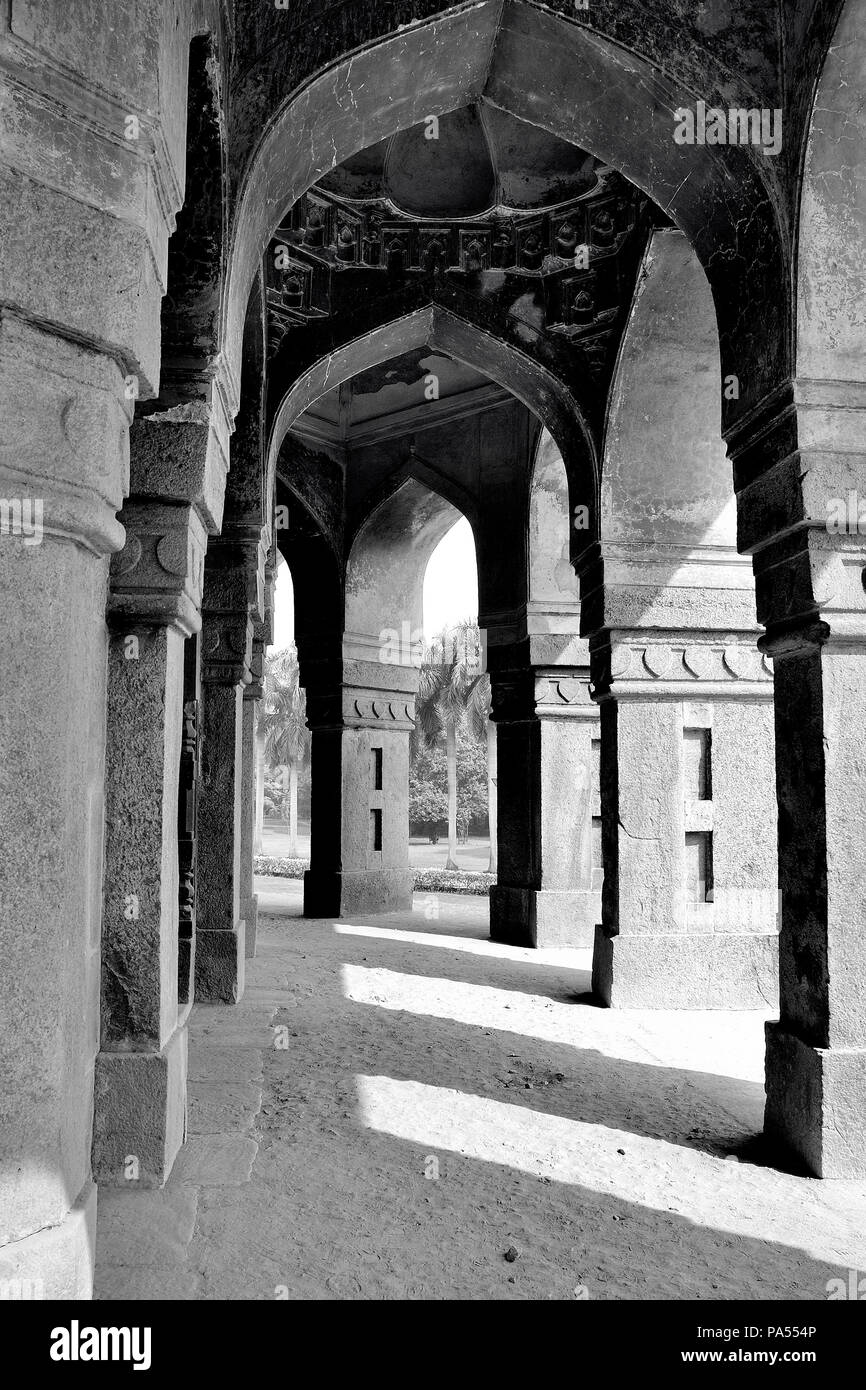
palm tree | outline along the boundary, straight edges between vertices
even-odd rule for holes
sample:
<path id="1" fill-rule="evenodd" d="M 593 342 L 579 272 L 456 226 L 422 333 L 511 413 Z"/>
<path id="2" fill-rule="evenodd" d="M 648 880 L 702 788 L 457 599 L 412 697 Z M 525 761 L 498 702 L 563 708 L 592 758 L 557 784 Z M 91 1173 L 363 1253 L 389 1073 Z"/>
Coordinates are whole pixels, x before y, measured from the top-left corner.
<path id="1" fill-rule="evenodd" d="M 480 669 L 480 639 L 477 626 L 470 622 L 463 622 L 453 629 L 443 631 L 424 653 L 418 694 L 416 698 L 416 738 L 429 747 L 445 738 L 448 791 L 448 844 L 447 869 L 457 869 L 457 741 L 459 732 L 481 718 L 475 708 L 484 698 L 477 691 L 486 677 Z"/>
<path id="2" fill-rule="evenodd" d="M 488 872 L 495 875 L 497 871 L 497 755 L 496 726 L 490 717 L 492 701 L 489 675 L 485 671 L 471 689 L 467 710 L 468 725 L 473 735 L 480 742 L 486 740 L 487 764 L 488 818 L 490 845 Z"/>
<path id="3" fill-rule="evenodd" d="M 300 686 L 296 649 L 293 644 L 282 651 L 265 657 L 264 704 L 259 726 L 263 734 L 265 759 L 269 767 L 287 770 L 288 778 L 289 857 L 298 857 L 297 834 L 298 774 L 307 756 L 309 748 L 309 733 L 305 721 L 305 692 Z"/>

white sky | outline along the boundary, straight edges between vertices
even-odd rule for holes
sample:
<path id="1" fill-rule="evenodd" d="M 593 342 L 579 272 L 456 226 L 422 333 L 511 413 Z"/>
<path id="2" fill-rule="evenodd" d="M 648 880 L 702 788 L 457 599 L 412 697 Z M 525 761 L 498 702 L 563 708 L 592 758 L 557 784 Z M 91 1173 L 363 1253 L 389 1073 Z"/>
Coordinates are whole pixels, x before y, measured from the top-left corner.
<path id="1" fill-rule="evenodd" d="M 469 521 L 462 517 L 440 542 L 429 561 L 425 577 L 423 595 L 423 624 L 425 641 L 429 641 L 446 626 L 451 626 L 464 619 L 477 621 L 478 611 L 477 577 L 474 541 Z M 293 640 L 294 628 L 293 590 L 288 566 L 281 561 L 276 578 L 274 615 L 274 643 L 271 650 L 281 650 Z"/>

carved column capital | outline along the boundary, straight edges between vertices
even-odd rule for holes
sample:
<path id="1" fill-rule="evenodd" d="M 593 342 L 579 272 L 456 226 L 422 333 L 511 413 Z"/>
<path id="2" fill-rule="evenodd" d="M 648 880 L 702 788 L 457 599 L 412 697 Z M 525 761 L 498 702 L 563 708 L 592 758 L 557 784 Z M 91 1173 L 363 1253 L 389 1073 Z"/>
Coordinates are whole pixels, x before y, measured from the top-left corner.
<path id="1" fill-rule="evenodd" d="M 609 699 L 657 700 L 662 699 L 685 700 L 722 699 L 773 700 L 773 670 L 771 660 L 757 649 L 758 632 L 740 633 L 673 632 L 632 630 L 602 633 L 592 641 L 592 696 L 599 702 Z"/>
<path id="2" fill-rule="evenodd" d="M 414 727 L 415 705 L 419 676 L 417 668 L 349 659 L 339 660 L 331 653 L 315 663 L 311 662 L 307 651 L 301 665 L 302 682 L 306 693 L 307 726 L 312 730 L 363 728 L 411 731 Z"/>
<path id="3" fill-rule="evenodd" d="M 252 621 L 247 611 L 215 611 L 205 609 L 202 614 L 202 634 L 201 643 L 202 665 L 202 681 L 209 684 L 234 686 L 240 684 L 248 685 L 251 677 L 252 643 Z"/>
<path id="4" fill-rule="evenodd" d="M 560 718 L 598 720 L 598 708 L 590 694 L 590 668 L 581 666 L 572 668 L 536 668 L 535 673 L 535 712 L 539 718 Z"/>
<path id="5" fill-rule="evenodd" d="M 199 630 L 205 553 L 207 538 L 205 526 L 195 508 L 188 505 L 131 499 L 119 514 L 126 529 L 126 545 L 111 559 L 108 613 L 110 619 L 134 620 L 169 625 L 188 635 Z"/>

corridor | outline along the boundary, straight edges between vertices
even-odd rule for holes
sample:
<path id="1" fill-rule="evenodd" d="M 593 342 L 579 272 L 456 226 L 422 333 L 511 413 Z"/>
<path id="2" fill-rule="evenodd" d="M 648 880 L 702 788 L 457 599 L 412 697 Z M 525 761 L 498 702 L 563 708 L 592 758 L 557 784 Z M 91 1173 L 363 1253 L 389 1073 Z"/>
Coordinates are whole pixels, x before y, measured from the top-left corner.
<path id="1" fill-rule="evenodd" d="M 413 912 L 335 922 L 302 919 L 299 881 L 259 879 L 259 940 L 240 1006 L 196 1005 L 191 1021 L 188 1139 L 163 1190 L 100 1189 L 95 1296 L 102 1299 L 826 1299 L 827 1281 L 866 1266 L 866 1185 L 793 1176 L 762 1165 L 759 1138 L 763 1106 L 763 1015 L 602 1010 L 589 999 L 590 951 L 526 950 L 489 941 L 485 898 L 415 896 Z"/>

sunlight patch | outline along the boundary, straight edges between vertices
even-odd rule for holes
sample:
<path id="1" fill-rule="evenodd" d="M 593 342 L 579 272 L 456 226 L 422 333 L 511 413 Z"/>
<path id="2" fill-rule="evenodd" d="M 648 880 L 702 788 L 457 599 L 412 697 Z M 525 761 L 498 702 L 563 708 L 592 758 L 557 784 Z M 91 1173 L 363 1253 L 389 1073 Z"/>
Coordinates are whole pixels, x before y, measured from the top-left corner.
<path id="1" fill-rule="evenodd" d="M 851 1223 L 828 1206 L 826 1226 L 814 1244 L 803 1244 L 799 1212 L 803 1180 L 771 1170 L 739 1164 L 657 1139 L 569 1119 L 451 1089 L 383 1076 L 357 1075 L 359 1118 L 364 1127 L 418 1145 L 424 1152 L 449 1151 L 475 1161 L 497 1164 L 555 1182 L 585 1187 L 600 1196 L 649 1210 L 670 1213 L 710 1229 L 805 1250 L 813 1257 L 844 1265 L 851 1251 Z M 866 1260 L 866 1240 L 861 1239 L 861 1260 Z"/>
<path id="2" fill-rule="evenodd" d="M 486 985 L 345 963 L 340 970 L 343 995 L 352 1002 L 455 1022 L 464 1025 L 513 1033 L 547 1042 L 592 1048 L 605 1055 L 645 1063 L 654 1062 L 646 1050 L 611 1027 L 608 1011 L 578 1006 L 575 1002 Z"/>
<path id="3" fill-rule="evenodd" d="M 485 938 L 462 936 L 452 936 L 424 931 L 384 928 L 367 925 L 359 926 L 343 922 L 334 922 L 334 930 L 339 934 L 377 938 L 424 946 L 443 947 L 489 958 L 522 961 L 537 968 L 546 966 L 587 972 L 591 969 L 592 949 L 558 948 L 539 949 L 512 946 Z"/>

